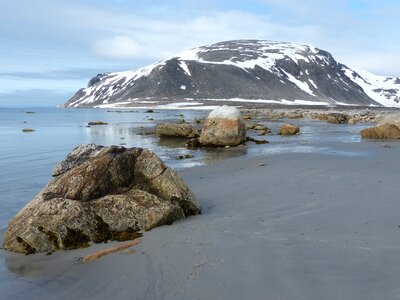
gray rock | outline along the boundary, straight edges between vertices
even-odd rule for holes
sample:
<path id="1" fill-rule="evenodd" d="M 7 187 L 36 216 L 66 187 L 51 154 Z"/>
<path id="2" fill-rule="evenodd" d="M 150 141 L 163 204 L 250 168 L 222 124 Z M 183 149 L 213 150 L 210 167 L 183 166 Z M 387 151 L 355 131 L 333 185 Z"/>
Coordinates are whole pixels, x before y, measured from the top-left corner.
<path id="1" fill-rule="evenodd" d="M 175 220 L 187 216 L 200 213 L 200 206 L 193 193 L 175 171 L 169 168 L 151 151 L 139 148 L 127 148 L 116 146 L 104 147 L 91 144 L 75 148 L 63 161 L 58 164 L 53 172 L 55 178 L 11 220 L 4 241 L 4 249 L 22 253 L 50 252 L 60 249 L 70 249 L 87 246 L 92 242 L 98 243 L 110 240 L 125 240 L 137 237 L 140 231 L 147 230 L 165 224 L 170 224 Z"/>

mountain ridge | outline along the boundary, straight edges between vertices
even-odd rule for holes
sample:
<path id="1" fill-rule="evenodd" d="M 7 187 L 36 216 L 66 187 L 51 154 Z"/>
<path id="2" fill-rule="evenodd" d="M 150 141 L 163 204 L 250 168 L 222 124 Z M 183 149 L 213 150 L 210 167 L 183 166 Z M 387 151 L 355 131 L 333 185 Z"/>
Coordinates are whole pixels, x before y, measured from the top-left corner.
<path id="1" fill-rule="evenodd" d="M 145 104 L 158 104 L 180 102 L 186 102 L 190 105 L 202 105 L 202 100 L 219 102 L 231 100 L 245 104 L 247 102 L 316 105 L 390 106 L 400 107 L 400 78 L 379 76 L 363 71 L 358 72 L 336 61 L 330 53 L 312 46 L 285 42 L 254 40 L 236 40 L 222 42 L 191 49 L 148 66 L 136 70 L 112 73 L 101 73 L 92 78 L 86 88 L 79 90 L 63 107 L 130 107 Z"/>

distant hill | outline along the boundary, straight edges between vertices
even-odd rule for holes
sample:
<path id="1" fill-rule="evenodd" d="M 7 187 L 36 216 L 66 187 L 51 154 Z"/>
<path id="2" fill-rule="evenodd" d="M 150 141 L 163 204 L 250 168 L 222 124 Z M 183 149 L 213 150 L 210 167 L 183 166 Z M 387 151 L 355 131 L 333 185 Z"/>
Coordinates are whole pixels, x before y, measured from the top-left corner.
<path id="1" fill-rule="evenodd" d="M 144 103 L 155 103 L 194 102 L 198 104 L 204 102 L 216 104 L 226 101 L 291 104 L 312 105 L 327 105 L 390 106 L 400 107 L 400 78 L 379 76 L 363 71 L 356 71 L 336 61 L 329 52 L 310 46 L 284 42 L 256 40 L 237 40 L 221 42 L 210 45 L 192 49 L 175 56 L 137 70 L 123 72 L 99 74 L 90 80 L 87 87 L 80 90 L 63 106 L 68 107 L 111 107 L 115 106 L 126 107 L 139 106 Z"/>

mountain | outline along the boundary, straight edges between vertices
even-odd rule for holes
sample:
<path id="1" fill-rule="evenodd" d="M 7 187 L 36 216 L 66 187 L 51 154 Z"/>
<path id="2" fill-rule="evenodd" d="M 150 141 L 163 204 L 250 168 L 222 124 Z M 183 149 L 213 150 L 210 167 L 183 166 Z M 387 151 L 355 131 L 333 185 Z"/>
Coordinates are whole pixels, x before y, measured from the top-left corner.
<path id="1" fill-rule="evenodd" d="M 192 49 L 175 56 L 137 70 L 123 72 L 99 74 L 90 80 L 87 87 L 80 90 L 63 106 L 68 107 L 111 107 L 120 106 L 124 107 L 182 102 L 192 105 L 206 104 L 226 101 L 247 103 L 270 103 L 316 105 L 400 106 L 400 78 L 379 76 L 363 71 L 356 71 L 336 61 L 329 52 L 307 45 L 282 42 L 255 40 L 237 40 L 221 42 L 210 45 Z"/>

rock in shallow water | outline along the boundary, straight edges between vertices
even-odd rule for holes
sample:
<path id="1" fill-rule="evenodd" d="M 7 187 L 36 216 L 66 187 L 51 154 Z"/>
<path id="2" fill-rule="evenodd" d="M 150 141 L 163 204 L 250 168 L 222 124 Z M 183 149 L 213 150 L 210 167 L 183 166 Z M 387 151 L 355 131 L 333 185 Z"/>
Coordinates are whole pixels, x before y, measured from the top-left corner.
<path id="1" fill-rule="evenodd" d="M 396 125 L 390 124 L 384 124 L 384 125 L 373 127 L 363 129 L 360 133 L 363 138 L 380 139 L 400 139 L 400 130 Z"/>
<path id="2" fill-rule="evenodd" d="M 246 134 L 246 126 L 239 110 L 234 107 L 222 106 L 212 111 L 205 121 L 201 132 L 199 141 L 201 145 L 208 146 L 236 146 L 245 142 L 247 137 Z"/>
<path id="3" fill-rule="evenodd" d="M 195 129 L 192 125 L 188 124 L 181 124 L 167 123 L 163 123 L 165 124 L 161 124 L 157 125 L 156 130 L 156 134 L 161 137 L 169 137 L 188 138 L 194 138 L 199 136 L 197 129 Z"/>
<path id="4" fill-rule="evenodd" d="M 24 253 L 49 252 L 61 249 L 72 249 L 86 246 L 91 242 L 99 243 L 109 240 L 125 240 L 137 237 L 139 231 L 148 230 L 161 225 L 170 224 L 177 219 L 200 213 L 200 206 L 193 193 L 175 171 L 169 168 L 151 151 L 139 148 L 127 148 L 116 146 L 104 147 L 91 144 L 77 147 L 65 159 L 56 166 L 53 172 L 54 179 L 29 203 L 11 220 L 4 241 L 4 249 Z"/>
<path id="5" fill-rule="evenodd" d="M 299 126 L 291 124 L 285 124 L 281 125 L 279 132 L 280 135 L 294 135 L 299 133 L 300 131 L 300 130 Z"/>

